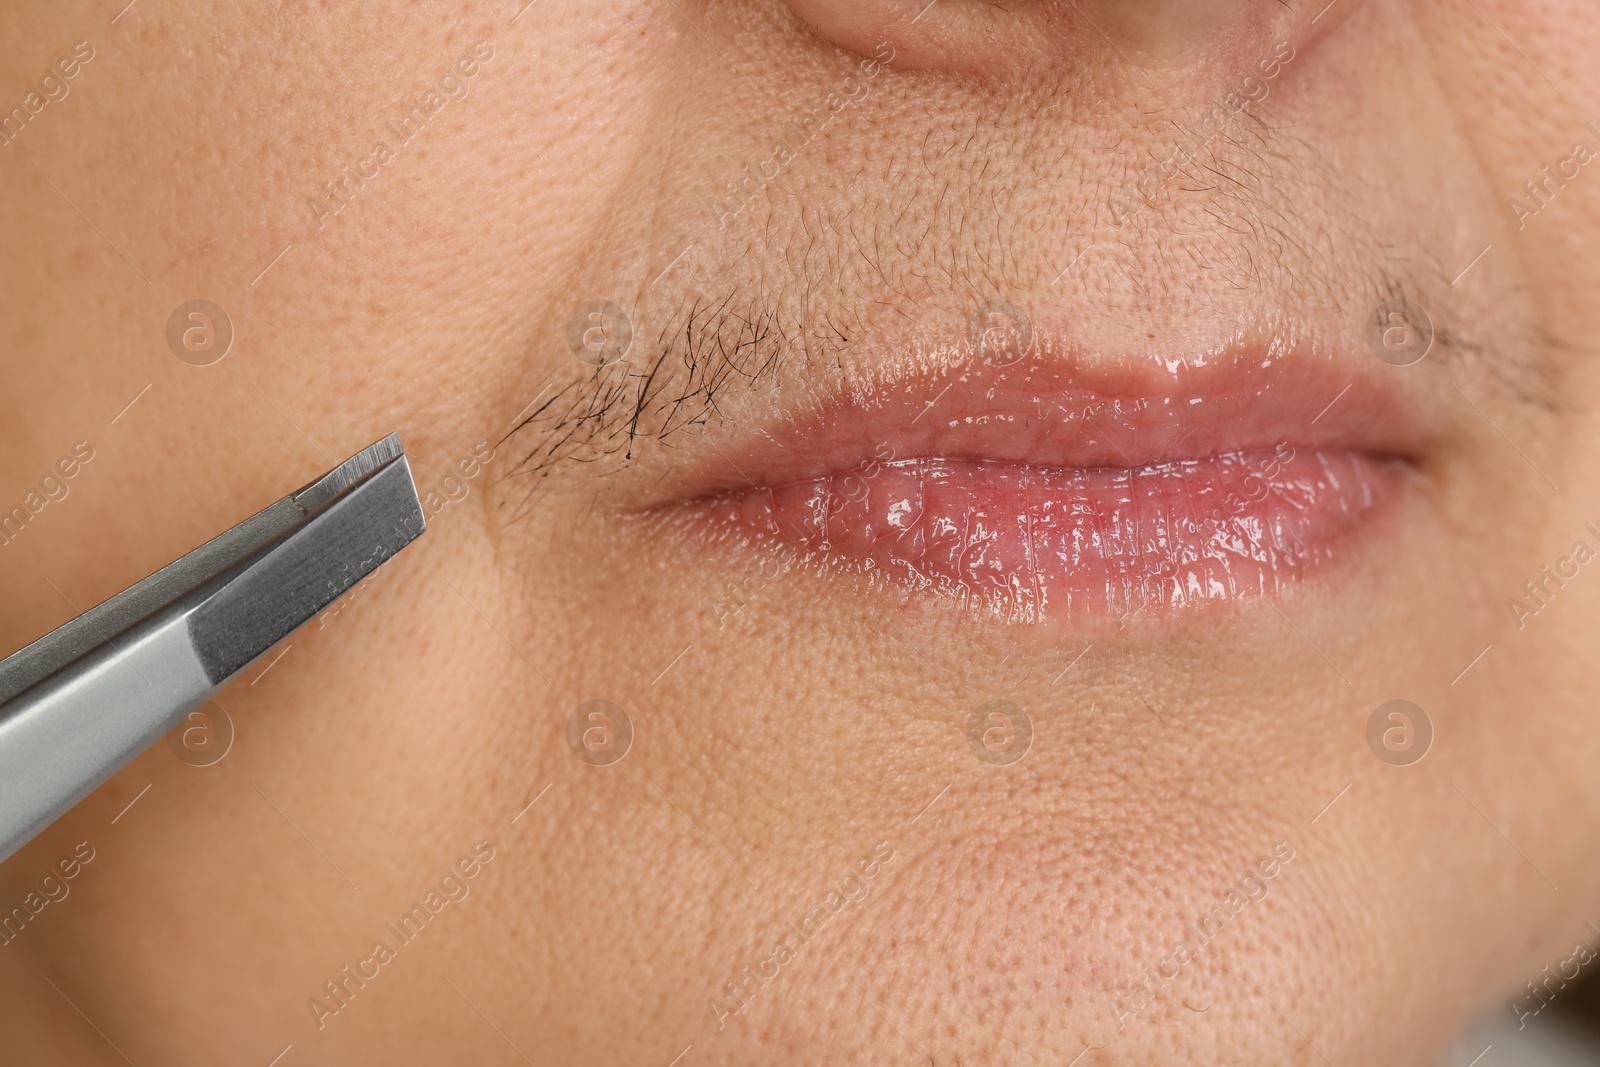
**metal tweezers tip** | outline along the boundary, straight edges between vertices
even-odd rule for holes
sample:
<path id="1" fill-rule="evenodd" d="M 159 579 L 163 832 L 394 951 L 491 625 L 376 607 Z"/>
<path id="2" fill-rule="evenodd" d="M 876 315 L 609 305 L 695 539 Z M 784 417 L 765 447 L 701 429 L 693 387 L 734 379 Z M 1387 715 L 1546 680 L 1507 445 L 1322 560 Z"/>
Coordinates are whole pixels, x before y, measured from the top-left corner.
<path id="1" fill-rule="evenodd" d="M 398 433 L 391 434 L 369 446 L 295 493 L 292 498 L 296 507 L 306 514 L 312 513 L 338 497 L 348 489 L 375 471 L 405 454 Z"/>

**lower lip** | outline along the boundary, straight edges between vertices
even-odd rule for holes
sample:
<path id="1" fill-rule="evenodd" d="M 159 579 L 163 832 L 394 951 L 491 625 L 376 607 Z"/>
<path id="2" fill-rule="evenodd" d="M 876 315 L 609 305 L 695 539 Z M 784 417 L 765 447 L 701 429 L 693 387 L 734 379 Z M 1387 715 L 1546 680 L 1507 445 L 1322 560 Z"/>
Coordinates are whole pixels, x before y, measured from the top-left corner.
<path id="1" fill-rule="evenodd" d="M 1228 453 L 1208 458 L 1157 463 L 1135 469 L 1056 468 L 969 459 L 920 458 L 868 465 L 858 470 L 700 501 L 723 531 L 788 544 L 809 558 L 840 562 L 933 592 L 980 601 L 1016 620 L 1120 614 L 1148 609 L 1174 609 L 1274 592 L 1335 558 L 1367 519 L 1395 497 L 1402 463 L 1359 451 L 1279 447 Z"/>

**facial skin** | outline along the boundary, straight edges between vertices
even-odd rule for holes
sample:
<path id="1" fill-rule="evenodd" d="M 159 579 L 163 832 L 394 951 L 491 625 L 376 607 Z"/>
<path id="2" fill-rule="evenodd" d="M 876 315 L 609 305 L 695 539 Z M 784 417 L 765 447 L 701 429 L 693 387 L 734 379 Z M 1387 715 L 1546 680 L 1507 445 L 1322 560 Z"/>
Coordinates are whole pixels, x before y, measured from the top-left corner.
<path id="1" fill-rule="evenodd" d="M 1205 0 L 759 2 L 410 4 L 373 11 L 287 0 L 276 5 L 15 5 L 1 14 L 5 108 L 62 83 L 0 151 L 5 362 L 0 367 L 0 507 L 22 502 L 84 440 L 95 454 L 0 552 L 0 647 L 17 648 L 395 430 L 431 512 L 426 536 L 220 696 L 236 735 L 220 763 L 193 768 L 159 743 L 0 868 L 0 906 L 10 910 L 77 855 L 69 888 L 0 949 L 0 1050 L 14 1063 L 261 1063 L 435 1063 L 1430 1064 L 1474 1012 L 1529 995 L 1523 983 L 1569 955 L 1600 907 L 1598 661 L 1600 578 L 1584 567 L 1521 619 L 1506 604 L 1600 525 L 1595 402 L 1600 179 L 1587 168 L 1533 201 L 1523 185 L 1600 142 L 1600 19 L 1576 0 Z M 1312 569 L 1180 610 L 1136 596 L 1118 609 L 1011 611 L 1015 601 L 920 588 L 847 555 L 720 520 L 718 508 L 775 469 L 762 450 L 798 418 L 941 374 L 1016 384 L 1069 349 L 1078 374 L 1240 362 L 1259 342 L 1290 372 L 1366 375 L 1401 438 L 1394 495 Z M 962 354 L 973 310 L 994 299 L 1026 311 L 1041 340 L 1031 360 L 996 372 Z M 1375 307 L 1400 295 L 1429 313 L 1434 349 L 1406 369 L 1379 363 L 1366 344 Z M 189 299 L 213 300 L 232 321 L 232 350 L 208 367 L 174 358 L 167 318 Z M 568 319 L 587 301 L 613 301 L 632 323 L 626 358 L 596 370 L 568 347 Z M 1367 744 L 1368 719 L 1394 698 L 1422 707 L 1434 736 L 1421 763 L 1389 766 Z M 625 759 L 600 767 L 574 757 L 568 720 L 593 699 L 625 708 L 635 733 Z M 1229 94 L 1255 97 L 1169 178 L 1159 164 Z M 386 929 L 432 890 L 446 901 L 409 944 Z M 440 94 L 409 141 L 389 126 L 430 89 Z M 880 436 L 843 466 L 800 448 L 811 477 L 861 468 Z"/>

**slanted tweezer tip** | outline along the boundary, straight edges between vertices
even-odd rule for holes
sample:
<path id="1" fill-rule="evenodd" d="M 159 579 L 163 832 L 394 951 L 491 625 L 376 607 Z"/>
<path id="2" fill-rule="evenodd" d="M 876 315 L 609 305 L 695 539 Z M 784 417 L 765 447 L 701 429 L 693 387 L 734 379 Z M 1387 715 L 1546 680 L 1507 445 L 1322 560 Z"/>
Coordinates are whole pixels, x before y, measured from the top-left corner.
<path id="1" fill-rule="evenodd" d="M 307 515 L 325 505 L 374 471 L 403 456 L 404 452 L 398 433 L 392 433 L 363 449 L 293 495 L 294 504 Z"/>

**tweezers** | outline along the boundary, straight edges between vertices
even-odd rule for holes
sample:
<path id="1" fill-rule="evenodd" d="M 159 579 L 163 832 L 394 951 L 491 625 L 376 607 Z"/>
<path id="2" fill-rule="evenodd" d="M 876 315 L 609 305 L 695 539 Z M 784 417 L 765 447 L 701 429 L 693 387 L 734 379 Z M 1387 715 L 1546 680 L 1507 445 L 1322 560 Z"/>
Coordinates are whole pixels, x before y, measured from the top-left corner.
<path id="1" fill-rule="evenodd" d="M 4 860 L 224 687 L 235 676 L 425 531 L 424 515 L 399 437 L 392 434 L 186 555 L 0 661 L 0 860 Z"/>

